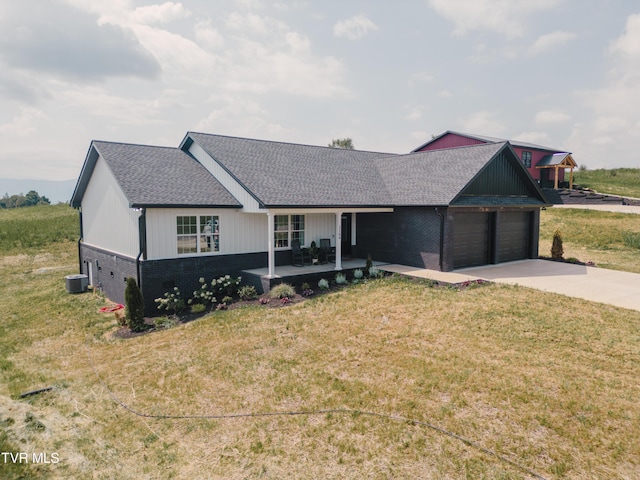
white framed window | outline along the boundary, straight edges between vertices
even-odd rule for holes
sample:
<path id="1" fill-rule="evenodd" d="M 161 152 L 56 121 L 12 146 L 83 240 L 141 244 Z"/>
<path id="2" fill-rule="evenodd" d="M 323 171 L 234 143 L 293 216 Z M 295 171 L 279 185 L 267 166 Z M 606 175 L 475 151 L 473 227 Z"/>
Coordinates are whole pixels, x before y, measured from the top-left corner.
<path id="1" fill-rule="evenodd" d="M 305 242 L 305 215 L 274 215 L 274 244 L 276 249 L 285 249 L 290 248 L 292 241 L 297 240 L 299 241 L 301 246 L 303 246 Z"/>
<path id="2" fill-rule="evenodd" d="M 195 254 L 202 254 L 219 252 L 220 248 L 220 225 L 218 216 L 206 215 L 192 215 L 188 216 L 176 216 L 177 250 L 178 255 Z"/>
<path id="3" fill-rule="evenodd" d="M 523 151 L 522 154 L 522 161 L 523 165 L 527 168 L 531 168 L 532 156 L 532 152 L 528 151 Z"/>

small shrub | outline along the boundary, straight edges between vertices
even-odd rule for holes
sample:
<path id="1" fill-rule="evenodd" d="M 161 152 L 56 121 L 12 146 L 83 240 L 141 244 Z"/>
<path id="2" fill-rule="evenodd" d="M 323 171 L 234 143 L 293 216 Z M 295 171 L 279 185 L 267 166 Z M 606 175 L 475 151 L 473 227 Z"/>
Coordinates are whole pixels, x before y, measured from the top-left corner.
<path id="1" fill-rule="evenodd" d="M 301 286 L 301 290 L 306 290 L 310 289 L 310 284 L 306 282 L 303 282 Z"/>
<path id="2" fill-rule="evenodd" d="M 295 289 L 292 285 L 285 283 L 281 283 L 271 288 L 269 294 L 271 298 L 277 298 L 281 299 L 286 297 L 289 298 L 295 296 Z"/>
<path id="3" fill-rule="evenodd" d="M 165 309 L 168 311 L 173 311 L 174 315 L 181 311 L 185 308 L 185 303 L 181 296 L 181 294 L 178 287 L 174 287 L 173 292 L 166 292 L 163 297 L 155 299 L 155 301 L 158 305 L 159 310 Z"/>
<path id="4" fill-rule="evenodd" d="M 337 273 L 339 274 L 336 274 L 335 279 L 336 284 L 340 285 L 344 285 L 348 283 L 347 279 L 345 275 L 341 273 Z"/>
<path id="5" fill-rule="evenodd" d="M 381 274 L 381 272 L 377 267 L 373 266 L 369 268 L 369 277 L 374 278 L 376 278 L 380 276 Z"/>
<path id="6" fill-rule="evenodd" d="M 305 297 L 310 297 L 314 295 L 314 291 L 310 288 L 307 288 L 302 291 L 302 296 Z"/>
<path id="7" fill-rule="evenodd" d="M 551 256 L 553 260 L 562 260 L 564 252 L 563 247 L 563 242 L 561 233 L 559 230 L 555 230 L 553 237 L 553 240 L 551 250 Z"/>
<path id="8" fill-rule="evenodd" d="M 354 279 L 359 280 L 360 280 L 363 278 L 364 274 L 362 270 L 360 269 L 356 269 L 353 273 Z"/>
<path id="9" fill-rule="evenodd" d="M 254 286 L 245 285 L 238 290 L 238 295 L 241 300 L 253 300 L 257 298 L 257 294 L 256 290 Z"/>
<path id="10" fill-rule="evenodd" d="M 202 313 L 206 310 L 206 306 L 203 304 L 195 304 L 191 306 L 191 313 L 198 314 L 198 313 Z"/>
<path id="11" fill-rule="evenodd" d="M 261 305 L 266 305 L 270 303 L 270 298 L 266 297 L 261 297 L 259 301 Z"/>
<path id="12" fill-rule="evenodd" d="M 143 331 L 144 327 L 144 301 L 140 290 L 135 279 L 131 277 L 128 277 L 125 292 L 125 314 L 126 322 L 130 329 L 135 332 Z"/>
<path id="13" fill-rule="evenodd" d="M 329 290 L 329 282 L 325 279 L 324 278 L 319 280 L 318 285 L 319 288 L 324 291 Z"/>
<path id="14" fill-rule="evenodd" d="M 290 303 L 291 303 L 291 301 L 289 297 L 284 297 L 280 299 L 280 304 L 282 305 L 286 305 Z"/>
<path id="15" fill-rule="evenodd" d="M 233 303 L 233 298 L 229 296 L 225 296 L 222 300 L 221 304 L 222 303 L 226 305 L 229 305 Z"/>
<path id="16" fill-rule="evenodd" d="M 155 319 L 154 324 L 156 329 L 168 329 L 173 327 L 177 325 L 178 321 L 175 316 L 163 316 Z"/>
<path id="17" fill-rule="evenodd" d="M 212 304 L 217 301 L 211 288 L 209 284 L 205 283 L 205 279 L 201 277 L 198 281 L 201 285 L 199 289 L 193 292 L 193 298 L 188 301 L 189 304 Z"/>

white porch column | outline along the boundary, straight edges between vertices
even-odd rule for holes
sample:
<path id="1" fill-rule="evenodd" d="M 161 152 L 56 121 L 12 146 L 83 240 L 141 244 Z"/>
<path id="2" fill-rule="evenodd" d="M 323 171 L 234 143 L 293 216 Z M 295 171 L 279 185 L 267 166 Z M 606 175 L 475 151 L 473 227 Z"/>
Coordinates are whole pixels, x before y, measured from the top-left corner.
<path id="1" fill-rule="evenodd" d="M 341 222 L 342 212 L 336 212 L 335 216 L 336 220 L 335 229 L 335 245 L 336 253 L 335 270 L 340 271 L 342 270 L 341 261 L 341 247 L 342 241 Z"/>
<path id="2" fill-rule="evenodd" d="M 274 239 L 274 229 L 275 231 L 274 222 L 274 215 L 268 211 L 267 215 L 268 219 L 268 278 L 275 278 L 275 262 Z"/>

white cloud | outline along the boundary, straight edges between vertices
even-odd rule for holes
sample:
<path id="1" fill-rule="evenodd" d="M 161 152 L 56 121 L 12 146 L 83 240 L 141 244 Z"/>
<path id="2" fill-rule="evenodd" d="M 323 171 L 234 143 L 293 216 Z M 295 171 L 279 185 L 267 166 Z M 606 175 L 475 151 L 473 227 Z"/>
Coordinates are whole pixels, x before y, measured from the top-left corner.
<path id="1" fill-rule="evenodd" d="M 455 35 L 463 35 L 475 30 L 484 30 L 497 32 L 512 38 L 523 36 L 526 17 L 538 12 L 551 9 L 558 5 L 562 0 L 538 0 L 534 2 L 530 0 L 429 0 L 430 6 L 441 15 L 454 23 L 455 27 L 454 31 Z"/>
<path id="2" fill-rule="evenodd" d="M 545 146 L 549 146 L 550 138 L 547 133 L 534 131 L 527 132 L 522 132 L 514 136 L 512 140 L 518 140 L 524 142 L 532 143 Z"/>
<path id="3" fill-rule="evenodd" d="M 436 78 L 430 73 L 426 72 L 417 72 L 419 73 L 414 73 L 410 75 L 408 82 L 409 87 L 410 86 L 418 85 L 431 82 Z"/>
<path id="4" fill-rule="evenodd" d="M 356 40 L 364 37 L 370 32 L 378 30 L 378 26 L 364 15 L 360 14 L 338 22 L 334 25 L 333 32 L 336 37 L 345 37 L 351 40 Z"/>
<path id="5" fill-rule="evenodd" d="M 584 120 L 574 127 L 569 140 L 574 150 L 580 151 L 583 157 L 579 162 L 588 164 L 590 168 L 607 167 L 609 162 L 623 162 L 630 166 L 640 166 L 637 154 L 637 145 L 640 140 L 640 59 L 640 14 L 629 15 L 623 33 L 609 45 L 609 52 L 611 63 L 606 82 L 601 88 L 579 90 L 575 92 L 576 99 L 590 111 Z M 615 155 L 612 155 L 612 146 L 615 146 Z"/>
<path id="6" fill-rule="evenodd" d="M 131 20 L 136 23 L 149 24 L 165 24 L 172 21 L 188 17 L 191 13 L 180 3 L 167 2 L 161 5 L 152 5 L 136 8 L 131 15 Z"/>
<path id="7" fill-rule="evenodd" d="M 573 33 L 564 31 L 557 31 L 552 33 L 546 34 L 539 37 L 534 44 L 530 47 L 529 52 L 532 54 L 539 54 L 551 50 L 569 42 L 577 38 L 577 35 Z"/>
<path id="8" fill-rule="evenodd" d="M 242 135 L 253 138 L 261 137 L 274 140 L 283 139 L 288 131 L 281 125 L 268 120 L 270 114 L 258 102 L 249 98 L 245 95 L 223 94 L 217 94 L 211 96 L 206 102 L 212 105 L 209 115 L 198 122 L 195 130 L 216 132 L 221 134 Z"/>
<path id="9" fill-rule="evenodd" d="M 419 106 L 411 106 L 407 107 L 408 112 L 406 116 L 406 119 L 410 121 L 417 121 L 422 120 L 424 108 Z"/>
<path id="10" fill-rule="evenodd" d="M 20 114 L 12 119 L 11 122 L 0 125 L 0 138 L 4 138 L 4 142 L 13 143 L 15 139 L 25 137 L 37 131 L 37 123 L 47 117 L 41 110 L 29 107 L 25 108 L 22 108 Z"/>
<path id="11" fill-rule="evenodd" d="M 464 132 L 481 135 L 500 137 L 506 130 L 504 123 L 498 119 L 498 112 L 481 111 L 470 114 L 471 115 L 460 122 Z"/>
<path id="12" fill-rule="evenodd" d="M 610 52 L 614 54 L 623 56 L 623 57 L 636 59 L 640 58 L 640 14 L 637 14 L 628 16 L 624 33 L 610 45 Z"/>
<path id="13" fill-rule="evenodd" d="M 212 27 L 210 21 L 202 21 L 197 23 L 194 29 L 195 36 L 199 46 L 208 51 L 215 51 L 220 49 L 225 43 L 224 37 L 222 35 L 218 30 Z"/>
<path id="14" fill-rule="evenodd" d="M 564 123 L 570 120 L 571 116 L 563 112 L 555 110 L 546 110 L 537 113 L 535 117 L 535 123 L 539 125 L 543 125 Z"/>

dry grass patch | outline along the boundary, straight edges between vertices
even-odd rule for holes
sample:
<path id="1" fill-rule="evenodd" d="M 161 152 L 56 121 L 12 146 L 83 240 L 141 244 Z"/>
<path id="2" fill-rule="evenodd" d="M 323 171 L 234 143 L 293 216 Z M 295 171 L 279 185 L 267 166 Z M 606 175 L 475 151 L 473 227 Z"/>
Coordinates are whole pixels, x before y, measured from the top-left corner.
<path id="1" fill-rule="evenodd" d="M 247 307 L 213 314 L 175 328 L 128 339 L 114 338 L 115 317 L 97 312 L 105 300 L 92 294 L 70 295 L 64 291 L 64 275 L 76 272 L 76 244 L 62 241 L 42 249 L 10 250 L 0 263 L 0 437 L 2 447 L 59 453 L 61 463 L 39 468 L 38 478 L 396 478 L 529 478 L 524 472 L 460 441 L 422 425 L 357 412 L 368 412 L 432 423 L 471 440 L 548 478 L 635 478 L 640 476 L 640 387 L 637 380 L 640 367 L 640 313 L 517 287 L 489 285 L 462 290 L 430 288 L 424 283 L 393 279 L 366 283 L 283 308 Z M 295 415 L 212 418 L 224 415 L 331 410 L 347 412 Z M 162 416 L 195 416 L 199 418 L 157 418 L 137 416 L 114 402 L 110 392 L 136 412 Z M 25 399 L 17 399 L 21 392 L 52 385 L 52 391 Z M 105 384 L 96 377 L 88 358 Z M 39 421 L 45 429 L 32 428 Z"/>

